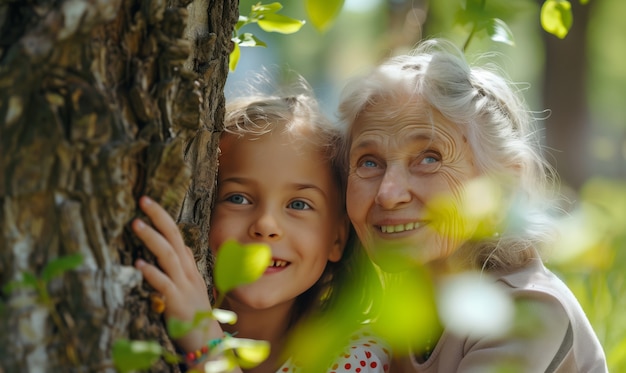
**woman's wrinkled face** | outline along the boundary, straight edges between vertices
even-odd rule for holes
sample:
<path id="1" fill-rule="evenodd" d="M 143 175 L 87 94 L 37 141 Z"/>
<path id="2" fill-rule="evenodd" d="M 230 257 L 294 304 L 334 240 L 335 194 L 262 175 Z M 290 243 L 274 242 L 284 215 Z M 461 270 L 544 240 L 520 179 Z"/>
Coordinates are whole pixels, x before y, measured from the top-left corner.
<path id="1" fill-rule="evenodd" d="M 431 265 L 444 262 L 467 238 L 468 222 L 460 217 L 462 187 L 479 173 L 465 133 L 466 127 L 451 122 L 419 100 L 414 99 L 409 103 L 405 100 L 381 99 L 370 105 L 359 116 L 351 128 L 349 158 L 350 167 L 347 191 L 347 211 L 359 237 L 372 259 L 384 268 L 394 270 L 417 264 Z"/>

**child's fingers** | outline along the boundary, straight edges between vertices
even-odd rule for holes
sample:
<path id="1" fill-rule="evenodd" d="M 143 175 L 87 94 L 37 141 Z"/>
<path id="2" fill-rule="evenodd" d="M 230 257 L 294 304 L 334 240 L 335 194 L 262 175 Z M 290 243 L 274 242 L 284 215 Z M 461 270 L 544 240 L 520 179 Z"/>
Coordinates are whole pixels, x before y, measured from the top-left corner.
<path id="1" fill-rule="evenodd" d="M 180 282 L 184 275 L 186 269 L 182 267 L 179 256 L 176 253 L 172 246 L 161 234 L 150 227 L 140 219 L 135 219 L 131 225 L 135 234 L 156 257 L 159 264 L 165 273 L 172 278 L 173 281 Z"/>
<path id="2" fill-rule="evenodd" d="M 141 271 L 145 281 L 147 281 L 156 291 L 162 295 L 162 300 L 164 304 L 164 311 L 167 318 L 173 317 L 180 320 L 189 321 L 193 320 L 193 313 L 190 313 L 188 309 L 179 306 L 187 303 L 181 300 L 181 296 L 184 296 L 168 276 L 156 267 L 140 259 L 136 261 L 135 267 Z"/>
<path id="3" fill-rule="evenodd" d="M 157 203 L 146 196 L 140 197 L 139 203 L 142 210 L 150 219 L 156 228 L 167 240 L 173 244 L 184 244 L 182 237 L 176 224 L 170 215 Z"/>
<path id="4" fill-rule="evenodd" d="M 170 278 L 156 267 L 140 259 L 137 260 L 135 265 L 137 269 L 141 271 L 144 278 L 155 290 L 162 294 L 167 298 L 172 299 L 175 291 L 175 287 Z"/>
<path id="5" fill-rule="evenodd" d="M 193 259 L 193 255 L 189 256 L 189 251 L 184 242 L 178 227 L 170 215 L 157 203 L 146 196 L 142 196 L 139 201 L 141 208 L 151 220 L 155 227 L 165 238 L 171 245 L 179 259 L 180 259 L 184 266 L 195 265 L 195 260 Z"/>

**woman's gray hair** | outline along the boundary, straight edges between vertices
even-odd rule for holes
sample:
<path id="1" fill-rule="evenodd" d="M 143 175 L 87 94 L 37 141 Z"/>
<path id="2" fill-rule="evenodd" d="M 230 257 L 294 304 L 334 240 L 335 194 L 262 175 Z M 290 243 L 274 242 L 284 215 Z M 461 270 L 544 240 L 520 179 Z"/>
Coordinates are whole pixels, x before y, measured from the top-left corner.
<path id="1" fill-rule="evenodd" d="M 548 203 L 555 189 L 557 178 L 553 169 L 543 157 L 536 121 L 520 94 L 504 76 L 485 67 L 473 67 L 468 63 L 461 50 L 449 41 L 437 39 L 423 41 L 411 54 L 391 58 L 379 66 L 367 76 L 353 80 L 344 90 L 339 109 L 345 139 L 342 152 L 343 161 L 347 163 L 351 129 L 360 114 L 383 99 L 401 102 L 400 98 L 410 96 L 409 105 L 423 103 L 460 126 L 467 126 L 466 133 L 479 170 L 483 175 L 502 176 L 510 203 L 518 207 L 523 206 L 523 225 L 518 221 L 496 237 L 485 239 L 472 240 L 459 250 L 458 254 L 465 256 L 475 269 L 492 269 L 516 267 L 537 256 L 536 249 L 551 239 L 554 233 L 549 215 L 552 204 Z"/>

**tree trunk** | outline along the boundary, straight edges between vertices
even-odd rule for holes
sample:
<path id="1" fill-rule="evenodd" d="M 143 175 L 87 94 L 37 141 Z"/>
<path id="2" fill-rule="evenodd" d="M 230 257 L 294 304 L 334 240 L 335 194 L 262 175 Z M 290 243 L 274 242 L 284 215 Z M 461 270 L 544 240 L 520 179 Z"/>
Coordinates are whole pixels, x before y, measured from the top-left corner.
<path id="1" fill-rule="evenodd" d="M 207 238 L 216 167 L 217 139 L 221 130 L 224 111 L 223 89 L 227 75 L 232 29 L 238 14 L 238 1 L 184 0 L 38 0 L 0 1 L 0 240 L 0 372 L 89 372 L 114 371 L 110 347 L 118 339 L 158 340 L 172 349 L 159 313 L 149 307 L 149 291 L 132 264 L 138 256 L 153 260 L 129 231 L 128 223 L 138 214 L 136 200 L 145 193 L 161 203 L 180 223 L 189 246 L 196 250 L 199 266 L 210 286 Z M 82 264 L 47 280 L 46 264 L 73 254 L 82 256 Z M 159 360 L 152 371 L 177 371 L 178 367 Z M 5 285 L 17 282 L 27 285 L 11 289 Z"/>
<path id="2" fill-rule="evenodd" d="M 591 124 L 587 96 L 587 27 L 594 2 L 582 5 L 577 1 L 571 1 L 574 17 L 574 23 L 565 39 L 561 40 L 548 33 L 544 33 L 546 56 L 546 66 L 544 74 L 544 106 L 551 110 L 551 116 L 545 121 L 546 144 L 550 151 L 549 157 L 564 183 L 577 191 L 593 173 L 593 167 L 591 153 L 589 147 L 589 140 L 591 133 Z"/>

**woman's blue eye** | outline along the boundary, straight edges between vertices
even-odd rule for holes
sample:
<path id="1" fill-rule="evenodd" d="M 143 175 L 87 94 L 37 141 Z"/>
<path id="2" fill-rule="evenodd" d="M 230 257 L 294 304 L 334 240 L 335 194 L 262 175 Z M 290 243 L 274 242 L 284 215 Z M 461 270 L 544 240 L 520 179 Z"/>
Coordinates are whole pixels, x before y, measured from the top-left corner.
<path id="1" fill-rule="evenodd" d="M 310 205 L 305 202 L 300 200 L 298 200 L 291 202 L 289 205 L 289 207 L 293 209 L 300 210 L 310 209 Z"/>
<path id="2" fill-rule="evenodd" d="M 377 167 L 377 163 L 373 161 L 369 160 L 367 160 L 362 163 L 363 167 L 372 168 Z"/>
<path id="3" fill-rule="evenodd" d="M 422 161 L 423 164 L 432 164 L 438 162 L 438 159 L 434 157 L 430 156 L 426 156 L 428 157 L 424 157 Z"/>
<path id="4" fill-rule="evenodd" d="M 238 194 L 234 194 L 226 198 L 226 200 L 232 203 L 237 204 L 249 204 L 249 201 L 242 195 Z"/>

